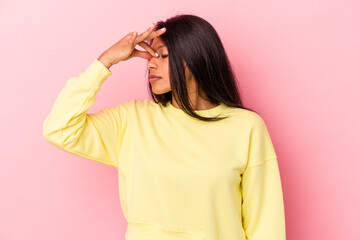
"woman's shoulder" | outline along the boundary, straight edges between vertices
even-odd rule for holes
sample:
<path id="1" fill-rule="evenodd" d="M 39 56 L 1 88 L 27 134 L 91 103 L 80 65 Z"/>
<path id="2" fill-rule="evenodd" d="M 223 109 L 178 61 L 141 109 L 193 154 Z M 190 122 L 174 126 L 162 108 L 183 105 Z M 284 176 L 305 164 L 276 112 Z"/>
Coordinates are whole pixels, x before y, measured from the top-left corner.
<path id="1" fill-rule="evenodd" d="M 117 104 L 116 109 L 118 115 L 132 118 L 135 117 L 141 117 L 145 115 L 154 114 L 155 111 L 156 113 L 156 108 L 159 108 L 158 104 L 153 101 L 149 99 L 132 99 L 124 101 L 121 103 Z"/>
<path id="2" fill-rule="evenodd" d="M 228 105 L 227 110 L 227 112 L 231 113 L 233 115 L 231 116 L 249 119 L 254 119 L 261 117 L 256 112 L 245 108 L 235 107 L 229 107 Z"/>
<path id="3" fill-rule="evenodd" d="M 153 100 L 147 99 L 130 99 L 132 100 L 127 100 L 122 103 L 118 104 L 118 106 L 131 107 L 141 108 L 146 107 L 153 106 L 157 106 L 157 102 L 156 104 Z"/>
<path id="4" fill-rule="evenodd" d="M 147 109 L 151 108 L 155 108 L 159 107 L 159 104 L 150 99 L 133 99 L 132 101 L 131 99 L 133 106 L 134 104 L 134 107 L 142 109 L 140 108 L 147 108 Z"/>
<path id="5" fill-rule="evenodd" d="M 159 103 L 157 103 L 150 99 L 132 99 L 119 104 L 119 107 L 129 109 L 127 110 L 143 112 L 153 111 L 159 108 L 161 108 L 160 107 Z"/>
<path id="6" fill-rule="evenodd" d="M 232 107 L 228 107 L 228 108 L 227 112 L 230 113 L 231 116 L 234 121 L 239 122 L 245 123 L 249 125 L 249 126 L 253 126 L 265 124 L 263 119 L 257 112 L 244 108 Z"/>

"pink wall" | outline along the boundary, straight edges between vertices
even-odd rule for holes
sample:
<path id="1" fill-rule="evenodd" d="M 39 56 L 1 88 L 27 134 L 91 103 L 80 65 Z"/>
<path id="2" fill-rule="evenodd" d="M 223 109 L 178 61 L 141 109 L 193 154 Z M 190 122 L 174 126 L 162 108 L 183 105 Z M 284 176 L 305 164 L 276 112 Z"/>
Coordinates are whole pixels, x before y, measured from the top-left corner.
<path id="1" fill-rule="evenodd" d="M 42 136 L 42 124 L 56 98 L 68 79 L 84 71 L 96 57 L 130 31 L 144 31 L 150 23 L 165 19 L 177 13 L 192 13 L 207 19 L 218 30 L 239 79 L 247 106 L 256 109 L 266 122 L 277 152 L 283 187 L 286 217 L 287 239 L 295 240 L 344 239 L 360 239 L 359 220 L 359 176 L 360 163 L 357 151 L 359 147 L 360 14 L 360 4 L 357 0 L 249 1 L 224 1 L 212 3 L 207 1 L 125 1 L 48 1 L 17 1 L 4 0 L 0 2 L 1 56 L 1 86 L 0 101 L 2 105 L 0 131 L 1 150 L 0 187 L 0 239 L 9 240 L 38 239 L 77 239 L 124 239 L 126 223 L 121 212 L 118 194 L 116 169 L 59 150 L 49 144 Z M 141 99 L 150 98 L 147 92 L 145 74 L 146 60 L 138 58 L 111 67 L 113 74 L 103 85 L 89 113 L 135 98 Z"/>

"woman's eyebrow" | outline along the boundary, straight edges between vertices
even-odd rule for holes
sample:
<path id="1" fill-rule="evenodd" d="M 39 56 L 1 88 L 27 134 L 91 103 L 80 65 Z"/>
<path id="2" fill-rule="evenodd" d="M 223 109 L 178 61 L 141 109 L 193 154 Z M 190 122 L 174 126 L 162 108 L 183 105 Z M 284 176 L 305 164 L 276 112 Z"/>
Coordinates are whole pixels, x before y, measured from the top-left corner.
<path id="1" fill-rule="evenodd" d="M 166 46 L 163 45 L 161 45 L 157 47 L 156 50 L 158 50 L 158 49 Z"/>

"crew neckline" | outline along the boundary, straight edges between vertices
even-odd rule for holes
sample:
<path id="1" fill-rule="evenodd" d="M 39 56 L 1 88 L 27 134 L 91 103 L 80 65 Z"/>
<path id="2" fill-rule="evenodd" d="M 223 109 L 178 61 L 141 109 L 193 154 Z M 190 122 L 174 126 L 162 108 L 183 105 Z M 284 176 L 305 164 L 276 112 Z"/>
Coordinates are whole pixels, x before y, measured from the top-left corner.
<path id="1" fill-rule="evenodd" d="M 201 116 L 208 117 L 215 117 L 219 114 L 221 114 L 224 110 L 228 108 L 228 106 L 221 102 L 220 103 L 218 106 L 208 109 L 198 110 L 194 110 L 194 112 Z M 191 118 L 193 118 L 191 116 L 186 113 L 181 109 L 174 106 L 173 107 L 172 103 L 170 99 L 166 104 L 165 106 L 165 110 L 176 114 L 180 116 Z"/>

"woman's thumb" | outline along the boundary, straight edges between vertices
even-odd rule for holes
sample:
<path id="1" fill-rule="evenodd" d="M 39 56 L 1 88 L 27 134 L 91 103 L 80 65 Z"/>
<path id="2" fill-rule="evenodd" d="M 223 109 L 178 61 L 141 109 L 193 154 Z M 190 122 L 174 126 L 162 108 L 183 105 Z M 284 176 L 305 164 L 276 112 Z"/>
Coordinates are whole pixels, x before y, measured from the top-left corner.
<path id="1" fill-rule="evenodd" d="M 132 38 L 134 42 L 137 36 L 137 31 L 134 31 L 132 37 Z"/>

